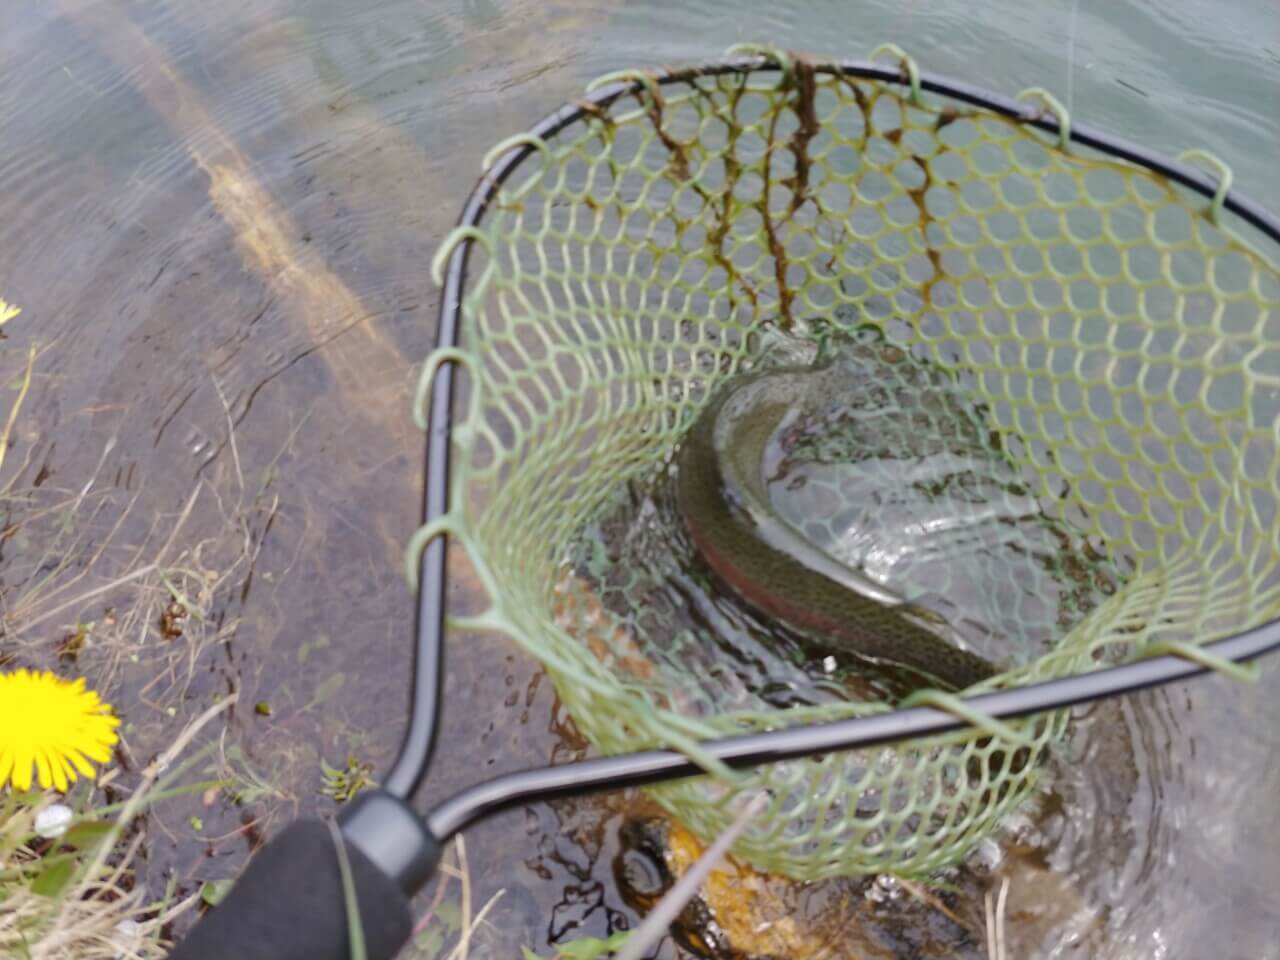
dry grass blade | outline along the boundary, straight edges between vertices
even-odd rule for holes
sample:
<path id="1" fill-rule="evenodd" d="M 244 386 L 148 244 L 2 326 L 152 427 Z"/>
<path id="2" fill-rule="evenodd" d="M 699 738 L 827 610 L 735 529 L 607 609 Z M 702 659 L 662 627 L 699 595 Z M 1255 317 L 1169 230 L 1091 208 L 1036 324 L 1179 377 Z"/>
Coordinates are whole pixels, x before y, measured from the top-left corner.
<path id="1" fill-rule="evenodd" d="M 20 632 L 26 632 L 45 622 L 70 610 L 83 607 L 91 600 L 135 581 L 152 573 L 157 569 L 155 564 L 148 564 L 120 577 L 91 589 L 44 612 L 39 615 L 24 622 Z"/>
<path id="2" fill-rule="evenodd" d="M 453 847 L 455 863 L 442 862 L 439 868 L 440 881 L 432 903 L 413 931 L 414 939 L 427 930 L 434 919 L 438 923 L 444 922 L 447 929 L 453 926 L 453 921 L 446 921 L 438 913 L 445 892 L 455 878 L 459 882 L 460 892 L 459 915 L 457 922 L 457 940 L 446 954 L 438 939 L 429 946 L 420 945 L 406 948 L 405 956 L 410 957 L 437 960 L 469 960 L 476 933 L 483 927 L 492 927 L 487 918 L 506 891 L 498 890 L 472 917 L 473 893 L 465 842 L 462 837 L 456 837 Z"/>
<path id="3" fill-rule="evenodd" d="M 163 794 L 156 783 L 189 747 L 196 736 L 237 698 L 233 695 L 210 708 L 183 729 L 166 751 L 144 771 L 141 781 L 92 852 L 69 855 L 56 848 L 39 857 L 32 849 L 37 814 L 53 799 L 53 795 L 20 797 L 8 792 L 0 809 L 0 956 L 39 960 L 74 957 L 78 960 L 159 960 L 168 953 L 160 938 L 160 929 L 197 900 L 196 896 L 175 904 L 147 904 L 144 890 L 132 883 L 132 867 L 145 839 L 140 831 L 123 844 L 121 840 L 155 796 Z M 42 889 L 39 877 L 50 883 L 60 869 L 70 872 L 58 890 Z M 95 812 L 89 809 L 81 820 L 96 820 Z"/>
<path id="4" fill-rule="evenodd" d="M 963 919 L 952 910 L 941 900 L 926 888 L 912 880 L 905 878 L 898 878 L 898 882 L 907 893 L 939 912 L 958 926 L 967 930 L 968 926 Z"/>
<path id="5" fill-rule="evenodd" d="M 10 438 L 20 410 L 30 388 L 37 355 L 37 348 L 33 344 L 29 350 L 24 375 L 20 385 L 18 395 L 11 408 L 3 429 L 0 433 L 0 467 L 3 467 L 5 454 L 10 444 Z M 0 309 L 5 305 L 0 301 Z"/>
<path id="6" fill-rule="evenodd" d="M 473 933 L 482 924 L 487 922 L 486 918 L 491 909 L 495 906 L 505 891 L 499 889 L 480 910 L 473 921 L 465 923 L 458 943 L 448 956 L 447 960 L 468 960 Z"/>
<path id="7" fill-rule="evenodd" d="M 1007 897 L 1010 881 L 1006 876 L 1001 882 L 998 895 L 995 899 L 989 889 L 985 896 L 985 910 L 987 949 L 989 960 L 1008 960 L 1005 931 Z"/>

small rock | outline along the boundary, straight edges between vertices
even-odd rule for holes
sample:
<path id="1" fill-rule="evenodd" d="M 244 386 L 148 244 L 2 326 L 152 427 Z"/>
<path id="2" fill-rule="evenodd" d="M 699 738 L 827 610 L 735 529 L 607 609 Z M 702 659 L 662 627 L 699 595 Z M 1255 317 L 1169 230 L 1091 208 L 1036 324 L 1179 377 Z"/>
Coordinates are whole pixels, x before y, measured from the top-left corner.
<path id="1" fill-rule="evenodd" d="M 990 871 L 994 871 L 999 865 L 1003 858 L 1003 853 L 999 843 L 994 839 L 989 837 L 983 839 L 979 844 L 975 852 L 975 860 Z"/>
<path id="2" fill-rule="evenodd" d="M 66 805 L 55 803 L 45 808 L 38 813 L 35 820 L 35 830 L 38 835 L 46 839 L 55 839 L 62 836 L 66 831 L 74 816 L 73 811 Z"/>
<path id="3" fill-rule="evenodd" d="M 875 903 L 882 904 L 894 901 L 902 896 L 903 890 L 901 883 L 896 877 L 888 874 L 882 874 L 877 876 L 875 880 L 868 888 L 865 895 L 868 900 Z"/>

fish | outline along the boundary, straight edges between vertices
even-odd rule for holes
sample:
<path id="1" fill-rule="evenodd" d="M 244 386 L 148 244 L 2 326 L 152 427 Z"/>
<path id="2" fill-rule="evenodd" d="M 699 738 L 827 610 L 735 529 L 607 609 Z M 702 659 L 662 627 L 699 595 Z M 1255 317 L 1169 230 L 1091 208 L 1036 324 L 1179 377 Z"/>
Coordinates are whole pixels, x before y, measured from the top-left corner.
<path id="1" fill-rule="evenodd" d="M 789 524 L 771 505 L 764 476 L 770 442 L 804 410 L 828 402 L 857 385 L 837 353 L 808 364 L 755 370 L 729 379 L 707 401 L 676 451 L 675 497 L 679 518 L 699 556 L 719 582 L 751 609 L 815 640 L 821 647 L 921 674 L 917 688 L 936 683 L 955 691 L 964 690 L 1001 672 L 994 664 L 944 636 L 945 621 L 933 611 L 911 603 L 883 585 L 833 557 Z"/>

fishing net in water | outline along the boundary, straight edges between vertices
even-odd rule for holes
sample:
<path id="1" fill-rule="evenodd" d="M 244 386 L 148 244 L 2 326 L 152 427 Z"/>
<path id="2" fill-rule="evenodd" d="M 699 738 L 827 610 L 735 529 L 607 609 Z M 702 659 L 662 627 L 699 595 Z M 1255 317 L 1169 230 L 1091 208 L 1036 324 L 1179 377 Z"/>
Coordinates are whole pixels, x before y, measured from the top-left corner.
<path id="1" fill-rule="evenodd" d="M 723 65 L 671 74 L 614 74 L 586 101 L 494 149 L 504 183 L 486 210 L 448 239 L 436 262 L 437 276 L 459 242 L 469 243 L 469 277 L 459 295 L 460 345 L 437 350 L 423 372 L 421 400 L 443 362 L 464 367 L 448 515 L 421 531 L 412 552 L 443 532 L 464 548 L 492 604 L 483 615 L 451 619 L 455 630 L 503 631 L 543 663 L 578 726 L 603 753 L 670 745 L 697 757 L 700 739 L 888 711 L 894 699 L 856 683 L 857 664 L 814 651 L 715 591 L 669 504 L 673 456 L 706 401 L 741 370 L 811 359 L 815 340 L 835 334 L 853 385 L 843 409 L 811 409 L 781 442 L 774 508 L 816 545 L 944 620 L 961 640 L 1003 669 L 971 691 L 1016 687 L 1172 649 L 1181 653 L 1280 616 L 1280 277 L 1217 197 L 1213 203 L 1146 168 L 1068 139 L 1068 118 L 1048 95 L 1045 114 L 921 93 L 916 66 L 818 65 L 779 52 L 741 53 Z M 1033 788 L 1068 721 L 1062 712 L 907 743 L 662 785 L 653 796 L 705 839 L 727 826 L 738 795 L 768 789 L 772 805 L 734 848 L 757 867 L 807 879 L 856 872 L 928 873 L 958 860 Z"/>

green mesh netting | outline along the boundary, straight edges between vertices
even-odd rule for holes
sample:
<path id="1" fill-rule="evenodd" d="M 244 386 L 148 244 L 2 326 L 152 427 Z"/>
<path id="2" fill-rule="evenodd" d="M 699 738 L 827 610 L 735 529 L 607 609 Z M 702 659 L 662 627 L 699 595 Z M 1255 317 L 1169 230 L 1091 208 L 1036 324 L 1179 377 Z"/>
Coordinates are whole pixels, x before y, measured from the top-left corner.
<path id="1" fill-rule="evenodd" d="M 1029 506 L 1039 526 L 990 563 L 963 564 L 964 585 L 924 563 L 915 587 L 1014 643 L 1010 669 L 984 687 L 1014 687 L 1183 644 L 1208 642 L 1280 616 L 1280 312 L 1278 269 L 1208 212 L 1206 203 L 1145 170 L 1056 140 L 999 115 L 785 58 L 782 71 L 729 73 L 639 89 L 541 141 L 469 238 L 475 241 L 458 348 L 437 352 L 424 373 L 423 391 L 440 362 L 464 364 L 467 414 L 456 427 L 452 510 L 417 540 L 447 532 L 465 547 L 493 605 L 483 616 L 453 619 L 456 629 L 503 630 L 545 665 L 576 723 L 604 753 L 664 744 L 693 752 L 697 738 L 882 712 L 891 704 L 831 698 L 782 707 L 716 678 L 712 642 L 686 623 L 676 632 L 645 600 L 652 573 L 584 563 L 583 537 L 620 514 L 619 491 L 656 480 L 711 390 L 785 341 L 803 347 L 814 316 L 840 328 L 878 327 L 883 380 L 897 405 L 941 388 L 970 401 L 960 419 L 986 456 L 975 476 Z M 733 780 L 703 778 L 653 788 L 659 802 L 706 839 L 729 824 L 736 794 L 768 788 L 773 806 L 734 848 L 756 866 L 806 879 L 852 872 L 927 873 L 958 859 L 1028 793 L 1068 719 L 1061 713 L 885 748 L 771 766 Z M 828 522 L 884 470 L 866 462 L 815 482 L 790 519 L 840 556 L 840 538 Z M 912 592 L 911 570 L 894 586 Z"/>

